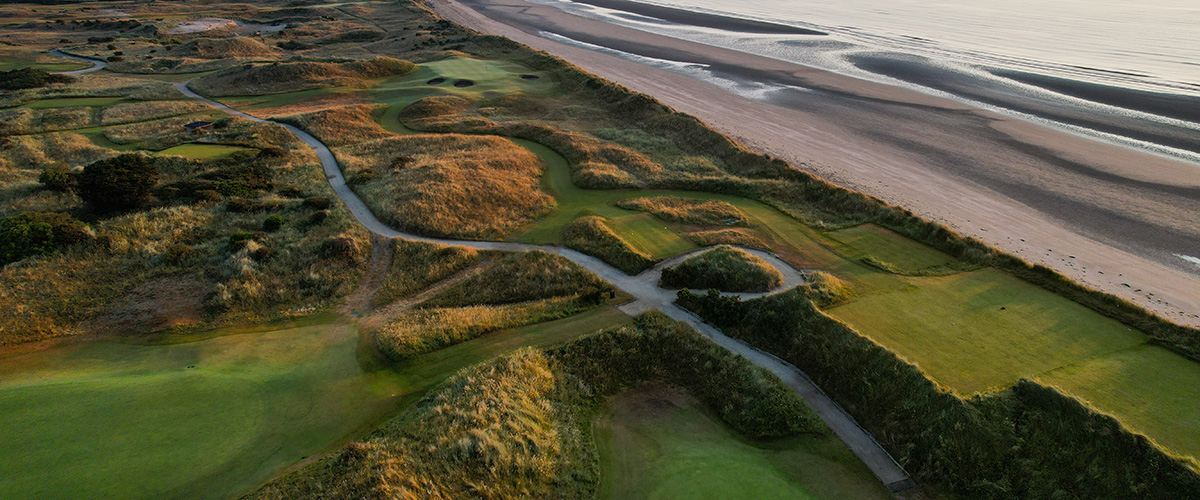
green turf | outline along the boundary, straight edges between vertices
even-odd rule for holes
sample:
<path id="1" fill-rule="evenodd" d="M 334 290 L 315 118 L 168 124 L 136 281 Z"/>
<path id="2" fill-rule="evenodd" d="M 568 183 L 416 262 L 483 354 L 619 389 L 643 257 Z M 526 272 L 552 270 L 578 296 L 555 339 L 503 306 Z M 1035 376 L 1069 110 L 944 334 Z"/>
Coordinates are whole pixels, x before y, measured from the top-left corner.
<path id="1" fill-rule="evenodd" d="M 1091 404 L 1105 413 L 1115 416 L 1125 425 L 1137 432 L 1143 433 L 1174 453 L 1200 459 L 1200 365 L 1172 353 L 1163 348 L 1150 345 L 1141 345 L 1105 356 L 1095 358 L 1040 375 L 1036 380 L 1060 389 Z"/>
<path id="2" fill-rule="evenodd" d="M 963 394 L 1010 385 L 1022 377 L 1028 377 L 1093 356 L 1115 351 L 1146 342 L 1144 335 L 1069 300 L 994 269 L 986 269 L 944 277 L 906 278 L 910 286 L 902 290 L 870 295 L 829 310 L 830 314 L 848 323 L 861 332 L 920 366 L 931 377 Z"/>
<path id="3" fill-rule="evenodd" d="M 77 97 L 73 98 L 58 98 L 37 100 L 23 104 L 22 107 L 35 109 L 46 108 L 79 107 L 99 107 L 111 105 L 123 99 L 120 97 Z"/>
<path id="4" fill-rule="evenodd" d="M 419 398 L 422 392 L 462 368 L 524 346 L 549 346 L 597 329 L 624 323 L 629 318 L 609 305 L 570 318 L 496 333 L 396 365 L 393 369 L 365 372 L 360 363 L 361 344 L 353 326 L 328 324 L 285 330 L 227 335 L 194 342 L 164 345 L 86 344 L 0 360 L 0 428 L 21 430 L 0 435 L 0 498 L 228 498 L 267 479 L 282 468 L 324 450 L 376 424 L 389 413 Z"/>
<path id="5" fill-rule="evenodd" d="M 644 213 L 639 213 L 607 221 L 609 226 L 620 236 L 635 247 L 649 255 L 656 260 L 667 258 L 697 248 L 695 244 L 683 238 L 668 224 L 650 214 Z"/>
<path id="6" fill-rule="evenodd" d="M 247 151 L 256 151 L 251 148 L 213 144 L 181 144 L 154 153 L 160 156 L 180 156 L 193 159 L 206 160 L 223 158 L 238 152 Z"/>
<path id="7" fill-rule="evenodd" d="M 385 82 L 375 87 L 373 91 L 388 94 L 402 94 L 413 99 L 436 94 L 452 94 L 472 98 L 480 98 L 519 93 L 543 93 L 551 91 L 558 85 L 555 79 L 549 75 L 509 61 L 478 59 L 460 56 L 421 64 L 411 73 Z M 475 84 L 468 87 L 456 87 L 454 83 L 461 80 L 470 80 Z M 538 80 L 525 80 L 520 77 L 527 74 L 537 76 Z M 436 78 L 444 78 L 445 82 L 432 85 L 428 82 Z"/>
<path id="8" fill-rule="evenodd" d="M 87 68 L 92 64 L 77 62 L 45 63 L 30 59 L 10 58 L 0 58 L 0 71 L 5 71 L 30 67 L 53 72 L 75 70 Z"/>
<path id="9" fill-rule="evenodd" d="M 911 239 L 874 224 L 864 224 L 831 232 L 829 237 L 846 244 L 866 256 L 872 257 L 906 271 L 915 271 L 952 262 L 954 257 Z"/>
<path id="10" fill-rule="evenodd" d="M 866 500 L 890 498 L 886 490 L 834 435 L 797 437 L 767 442 L 755 442 L 739 436 L 704 410 L 696 400 L 677 391 L 658 387 L 647 387 L 626 392 L 615 397 L 597 418 L 594 427 L 600 457 L 601 479 L 597 499 L 723 499 L 736 498 L 773 499 Z"/>

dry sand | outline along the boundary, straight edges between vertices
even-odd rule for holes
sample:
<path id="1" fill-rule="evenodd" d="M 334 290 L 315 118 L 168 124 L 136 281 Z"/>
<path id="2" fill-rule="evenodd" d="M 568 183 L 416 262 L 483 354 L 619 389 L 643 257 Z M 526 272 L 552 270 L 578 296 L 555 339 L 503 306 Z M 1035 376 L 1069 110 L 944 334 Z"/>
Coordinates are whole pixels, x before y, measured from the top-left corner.
<path id="1" fill-rule="evenodd" d="M 901 88 L 869 82 L 789 63 L 643 32 L 569 14 L 555 8 L 516 0 L 431 0 L 439 14 L 479 31 L 502 35 L 569 60 L 584 69 L 655 97 L 678 110 L 696 116 L 754 149 L 786 159 L 793 165 L 907 208 L 1036 263 L 1046 264 L 1085 284 L 1131 300 L 1181 323 L 1200 326 L 1200 267 L 1175 254 L 1200 256 L 1200 166 L 1126 149 Z M 538 36 L 543 31 L 646 56 L 707 64 L 727 76 L 808 88 L 808 92 L 787 92 L 771 103 L 750 99 L 693 77 Z"/>

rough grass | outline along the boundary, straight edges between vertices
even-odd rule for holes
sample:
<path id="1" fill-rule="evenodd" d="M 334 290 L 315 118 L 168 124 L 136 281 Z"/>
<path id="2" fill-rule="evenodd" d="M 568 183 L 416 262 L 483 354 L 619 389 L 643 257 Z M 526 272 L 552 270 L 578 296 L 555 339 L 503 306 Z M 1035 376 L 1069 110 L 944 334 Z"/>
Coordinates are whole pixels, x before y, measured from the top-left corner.
<path id="1" fill-rule="evenodd" d="M 726 292 L 765 292 L 781 285 L 784 280 L 780 272 L 760 258 L 735 247 L 722 245 L 690 258 L 675 266 L 663 270 L 659 286 L 671 289 L 688 288 L 701 290 L 714 289 Z"/>
<path id="2" fill-rule="evenodd" d="M 672 222 L 693 225 L 726 226 L 746 224 L 747 220 L 745 215 L 732 204 L 715 200 L 703 200 L 683 198 L 676 196 L 657 196 L 627 199 L 618 202 L 617 206 L 627 209 L 648 212 L 662 219 Z"/>
<path id="3" fill-rule="evenodd" d="M 302 114 L 276 117 L 276 120 L 294 125 L 321 139 L 329 148 L 337 147 L 390 137 L 394 136 L 378 124 L 376 117 L 387 106 L 383 105 L 351 105 Z"/>
<path id="4" fill-rule="evenodd" d="M 687 232 L 686 237 L 696 245 L 704 247 L 724 244 L 763 249 L 769 248 L 768 244 L 764 239 L 753 232 L 740 228 L 705 230 Z"/>
<path id="5" fill-rule="evenodd" d="M 735 430 L 754 437 L 826 432 L 814 415 L 779 380 L 658 314 L 638 316 L 635 326 L 610 329 L 551 350 L 524 350 L 465 370 L 445 382 L 419 404 L 376 431 L 372 436 L 266 486 L 250 496 L 257 499 L 460 498 L 593 498 L 599 480 L 597 456 L 587 423 L 609 395 L 654 379 L 685 388 Z"/>
<path id="6" fill-rule="evenodd" d="M 189 84 L 196 92 L 211 96 L 232 96 L 269 94 L 325 87 L 347 87 L 367 88 L 368 80 L 406 74 L 416 67 L 410 62 L 383 56 L 368 60 L 336 63 L 332 62 L 281 62 L 237 67 L 201 77 Z"/>
<path id="7" fill-rule="evenodd" d="M 599 258 L 630 275 L 637 274 L 652 266 L 656 262 L 632 246 L 609 228 L 604 219 L 598 216 L 583 216 L 563 228 L 563 242 L 565 246 Z"/>
<path id="8" fill-rule="evenodd" d="M 537 250 L 505 255 L 481 273 L 468 279 L 426 302 L 425 306 L 440 307 L 505 304 L 580 294 L 586 289 L 607 293 L 613 289 L 610 285 L 578 265 L 562 257 L 544 251 Z"/>
<path id="9" fill-rule="evenodd" d="M 434 244 L 397 238 L 392 241 L 394 252 L 391 266 L 386 277 L 374 298 L 374 305 L 384 305 L 417 292 L 449 277 L 478 261 L 482 257 L 478 251 L 465 247 Z"/>
<path id="10" fill-rule="evenodd" d="M 537 219 L 554 208 L 554 200 L 539 187 L 543 166 L 535 155 L 506 139 L 452 134 L 418 134 L 364 142 L 334 150 L 352 186 L 378 217 L 398 229 L 427 235 L 472 239 L 500 239 L 519 227 Z"/>
<path id="11" fill-rule="evenodd" d="M 189 57 L 207 59 L 216 59 L 277 56 L 278 52 L 275 49 L 252 37 L 231 37 L 229 38 L 200 38 L 175 46 L 166 47 L 164 52 L 174 57 Z"/>

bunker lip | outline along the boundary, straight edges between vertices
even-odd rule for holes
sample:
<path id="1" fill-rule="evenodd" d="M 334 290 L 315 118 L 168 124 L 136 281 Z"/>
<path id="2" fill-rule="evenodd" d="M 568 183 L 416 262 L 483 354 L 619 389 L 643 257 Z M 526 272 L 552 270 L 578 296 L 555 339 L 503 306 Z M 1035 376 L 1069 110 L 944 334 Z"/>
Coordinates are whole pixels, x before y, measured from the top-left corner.
<path id="1" fill-rule="evenodd" d="M 434 78 L 427 81 L 426 84 L 429 85 L 438 85 L 443 83 L 447 81 L 447 79 L 446 78 L 438 77 L 439 78 Z"/>

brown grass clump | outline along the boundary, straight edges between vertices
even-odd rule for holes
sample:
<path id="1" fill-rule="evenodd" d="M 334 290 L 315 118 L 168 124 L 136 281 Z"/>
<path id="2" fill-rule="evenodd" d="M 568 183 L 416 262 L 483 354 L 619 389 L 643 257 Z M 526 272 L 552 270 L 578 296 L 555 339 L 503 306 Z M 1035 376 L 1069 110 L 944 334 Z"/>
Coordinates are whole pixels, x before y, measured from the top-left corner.
<path id="1" fill-rule="evenodd" d="M 275 118 L 279 121 L 297 126 L 319 138 L 329 147 L 336 147 L 395 136 L 380 126 L 375 119 L 378 114 L 383 112 L 387 106 L 383 104 L 370 105 L 359 104 Z"/>
<path id="2" fill-rule="evenodd" d="M 564 228 L 563 241 L 565 246 L 599 258 L 628 274 L 634 275 L 654 265 L 655 260 L 634 247 L 609 228 L 604 219 L 598 216 L 585 216 L 577 219 Z"/>
<path id="3" fill-rule="evenodd" d="M 430 286 L 451 276 L 478 261 L 482 257 L 478 251 L 465 247 L 434 244 L 397 238 L 392 241 L 394 249 L 391 267 L 383 283 L 374 298 L 374 306 L 388 304 Z"/>
<path id="4" fill-rule="evenodd" d="M 192 40 L 180 45 L 166 48 L 165 52 L 171 56 L 180 57 L 188 57 L 206 59 L 221 59 L 243 57 L 270 57 L 278 54 L 275 49 L 251 37 L 232 37 L 228 38 L 203 38 Z"/>
<path id="5" fill-rule="evenodd" d="M 368 85 L 367 80 L 406 74 L 416 68 L 411 62 L 381 56 L 369 60 L 342 62 L 280 62 L 258 65 L 245 65 L 198 78 L 189 85 L 199 93 L 214 96 L 261 95 L 311 89 L 344 86 L 364 88 Z"/>
<path id="6" fill-rule="evenodd" d="M 495 306 L 477 306 L 418 309 L 400 317 L 385 325 L 375 332 L 376 342 L 383 353 L 393 360 L 401 360 L 450 346 L 502 329 L 554 320 L 574 314 L 580 310 L 575 297 L 558 297 L 549 299 Z"/>
<path id="7" fill-rule="evenodd" d="M 539 250 L 511 254 L 499 259 L 485 271 L 468 279 L 428 301 L 427 306 L 494 305 L 581 294 L 584 290 L 609 291 L 611 286 L 585 269 L 565 258 Z"/>
<path id="8" fill-rule="evenodd" d="M 703 247 L 719 245 L 723 244 L 763 249 L 768 249 L 769 245 L 763 238 L 747 229 L 738 228 L 693 231 L 685 235 L 688 239 L 697 245 Z"/>
<path id="9" fill-rule="evenodd" d="M 667 221 L 696 225 L 722 225 L 726 226 L 746 224 L 746 217 L 736 207 L 729 203 L 715 200 L 701 200 L 682 198 L 675 196 L 657 196 L 636 198 L 619 201 L 616 205 L 622 208 L 647 212 Z"/>
<path id="10" fill-rule="evenodd" d="M 663 270 L 660 286 L 667 288 L 715 289 L 727 292 L 765 292 L 781 285 L 784 280 L 780 272 L 762 259 L 736 247 L 721 245 L 684 261 L 677 266 Z"/>
<path id="11" fill-rule="evenodd" d="M 145 121 L 193 113 L 212 109 L 205 104 L 190 100 L 170 100 L 168 101 L 155 101 L 120 103 L 109 106 L 102 109 L 99 116 L 99 124 L 106 125 Z"/>
<path id="12" fill-rule="evenodd" d="M 553 198 L 541 189 L 540 179 L 544 166 L 535 155 L 504 138 L 445 134 L 419 134 L 376 140 L 334 149 L 349 181 L 377 216 L 395 227 L 407 231 L 436 236 L 479 239 L 500 239 L 522 225 L 533 221 L 550 211 L 555 205 Z"/>

